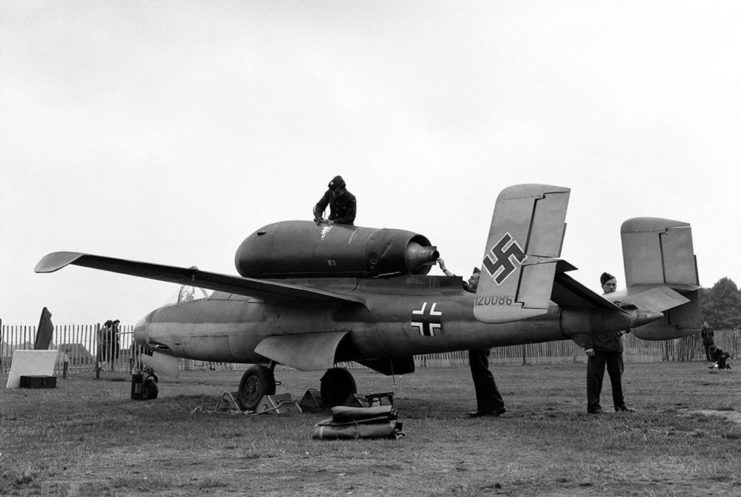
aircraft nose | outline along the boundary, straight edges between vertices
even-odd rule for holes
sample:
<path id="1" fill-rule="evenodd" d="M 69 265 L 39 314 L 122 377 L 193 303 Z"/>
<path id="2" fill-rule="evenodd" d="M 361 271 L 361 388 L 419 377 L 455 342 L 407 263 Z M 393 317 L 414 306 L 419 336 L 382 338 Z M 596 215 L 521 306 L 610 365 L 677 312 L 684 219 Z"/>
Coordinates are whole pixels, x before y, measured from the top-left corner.
<path id="1" fill-rule="evenodd" d="M 138 345 L 146 346 L 148 341 L 149 333 L 149 328 L 151 313 L 150 313 L 143 317 L 135 324 L 134 329 L 134 340 Z"/>

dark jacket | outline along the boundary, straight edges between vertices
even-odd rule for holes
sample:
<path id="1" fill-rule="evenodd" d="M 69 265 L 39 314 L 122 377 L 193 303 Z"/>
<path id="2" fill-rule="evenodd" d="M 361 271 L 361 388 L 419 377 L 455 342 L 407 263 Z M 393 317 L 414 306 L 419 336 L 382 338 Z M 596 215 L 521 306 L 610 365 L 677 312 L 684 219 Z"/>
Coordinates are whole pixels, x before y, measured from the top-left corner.
<path id="1" fill-rule="evenodd" d="M 333 193 L 329 188 L 314 208 L 314 214 L 316 218 L 320 217 L 329 204 L 330 210 L 330 214 L 328 219 L 338 224 L 344 224 L 353 225 L 356 215 L 356 198 L 353 194 L 346 190 L 343 194 L 337 197 Z"/>
<path id="2" fill-rule="evenodd" d="M 625 332 L 621 331 L 610 331 L 612 332 L 594 333 L 590 334 L 585 349 L 592 348 L 596 351 L 622 353 L 623 349 L 622 336 Z"/>
<path id="3" fill-rule="evenodd" d="M 611 331 L 613 332 L 592 333 L 589 337 L 589 341 L 585 348 L 594 348 L 594 350 L 604 352 L 623 352 L 622 332 Z"/>
<path id="4" fill-rule="evenodd" d="M 721 349 L 716 347 L 715 350 L 711 351 L 710 354 L 711 360 L 716 361 L 716 362 L 720 360 L 726 360 L 730 358 L 730 354 L 726 352 Z"/>

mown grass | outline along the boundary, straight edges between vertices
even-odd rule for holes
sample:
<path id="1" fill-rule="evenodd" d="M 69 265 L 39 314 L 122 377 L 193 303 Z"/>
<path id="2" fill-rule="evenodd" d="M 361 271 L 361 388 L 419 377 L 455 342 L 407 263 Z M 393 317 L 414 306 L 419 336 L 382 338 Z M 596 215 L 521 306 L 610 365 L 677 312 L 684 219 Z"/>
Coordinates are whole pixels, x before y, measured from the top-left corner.
<path id="1" fill-rule="evenodd" d="M 734 410 L 741 400 L 738 378 L 732 374 L 711 374 L 704 363 L 676 363 L 626 364 L 625 395 L 637 413 L 590 416 L 585 413 L 585 364 L 495 367 L 495 375 L 510 412 L 500 418 L 467 419 L 461 415 L 473 405 L 473 390 L 467 369 L 425 369 L 395 380 L 362 370 L 354 371 L 361 394 L 393 390 L 406 438 L 399 440 L 335 442 L 311 440 L 312 427 L 327 413 L 295 413 L 256 416 L 192 413 L 196 407 L 213 408 L 223 393 L 236 389 L 240 372 L 189 372 L 175 380 L 161 379 L 159 399 L 149 402 L 129 401 L 130 384 L 105 376 L 99 381 L 81 376 L 60 380 L 54 390 L 1 390 L 0 399 L 0 495 L 126 495 L 169 496 L 192 495 L 528 495 L 741 495 L 741 425 L 723 418 L 693 413 L 699 410 Z M 280 390 L 300 398 L 308 388 L 316 388 L 321 374 L 279 370 Z M 610 392 L 607 380 L 602 405 L 609 406 Z"/>

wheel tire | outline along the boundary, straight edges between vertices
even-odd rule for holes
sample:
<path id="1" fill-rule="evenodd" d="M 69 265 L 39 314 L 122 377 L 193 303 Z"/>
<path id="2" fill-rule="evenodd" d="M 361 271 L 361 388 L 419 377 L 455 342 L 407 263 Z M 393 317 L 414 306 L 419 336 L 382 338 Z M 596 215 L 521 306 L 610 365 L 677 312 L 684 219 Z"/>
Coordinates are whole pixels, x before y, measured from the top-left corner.
<path id="1" fill-rule="evenodd" d="M 257 365 L 249 368 L 244 374 L 240 382 L 238 394 L 238 400 L 245 410 L 255 410 L 259 403 L 263 395 L 273 395 L 275 392 L 275 381 L 273 372 L 268 367 Z"/>
<path id="2" fill-rule="evenodd" d="M 327 370 L 321 379 L 321 383 L 320 390 L 323 402 L 326 407 L 333 407 L 338 405 L 342 405 L 353 395 L 357 393 L 357 389 L 355 381 L 352 375 L 347 369 L 341 368 L 332 368 Z"/>
<path id="3" fill-rule="evenodd" d="M 158 387 L 156 377 L 152 376 L 148 376 L 144 381 L 142 388 L 142 400 L 147 400 L 156 399 L 158 396 Z"/>

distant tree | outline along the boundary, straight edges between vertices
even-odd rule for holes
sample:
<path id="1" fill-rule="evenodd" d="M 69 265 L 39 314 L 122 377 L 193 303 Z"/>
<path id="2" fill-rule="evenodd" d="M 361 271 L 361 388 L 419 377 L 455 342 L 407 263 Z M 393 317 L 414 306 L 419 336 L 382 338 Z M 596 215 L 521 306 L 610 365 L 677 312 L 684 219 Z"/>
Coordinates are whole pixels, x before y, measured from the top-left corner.
<path id="1" fill-rule="evenodd" d="M 701 289 L 700 294 L 700 310 L 701 318 L 706 321 L 715 329 L 732 329 L 741 326 L 741 294 L 737 286 L 730 278 L 724 277 L 717 281 L 713 287 L 709 289 Z"/>
<path id="2" fill-rule="evenodd" d="M 699 301 L 699 310 L 701 319 L 704 321 L 710 322 L 713 307 L 712 302 L 712 293 L 710 288 L 700 288 L 698 293 Z"/>

